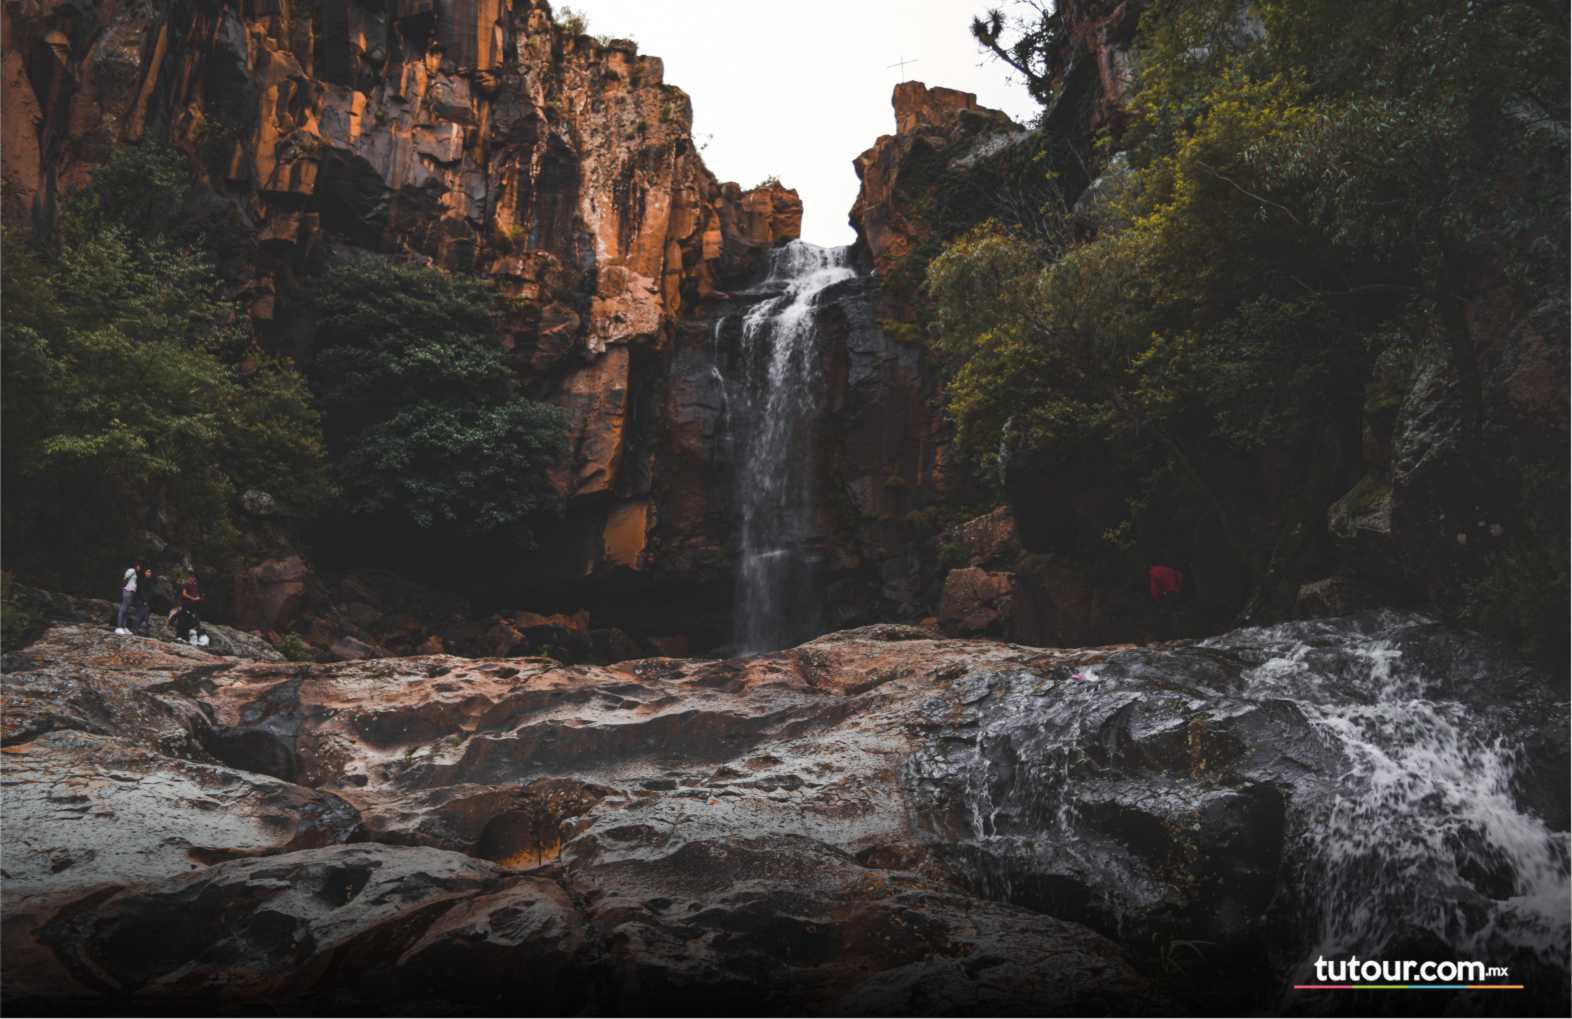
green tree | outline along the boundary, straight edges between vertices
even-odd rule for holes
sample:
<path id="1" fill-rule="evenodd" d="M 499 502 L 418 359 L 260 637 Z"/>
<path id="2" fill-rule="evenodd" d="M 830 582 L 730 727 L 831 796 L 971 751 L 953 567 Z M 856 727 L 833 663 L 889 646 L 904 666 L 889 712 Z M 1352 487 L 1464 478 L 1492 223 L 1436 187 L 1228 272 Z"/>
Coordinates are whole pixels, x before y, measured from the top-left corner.
<path id="1" fill-rule="evenodd" d="M 1008 11 L 1003 8 L 990 8 L 981 16 L 971 19 L 970 31 L 977 44 L 1021 75 L 1031 95 L 1045 105 L 1051 101 L 1056 73 L 1060 70 L 1056 64 L 1064 43 L 1062 15 L 1052 0 L 1017 0 Z"/>
<path id="2" fill-rule="evenodd" d="M 247 487 L 262 486 L 303 513 L 315 510 L 329 494 L 319 422 L 301 378 L 289 363 L 257 350 L 245 319 L 221 295 L 220 281 L 202 251 L 162 235 L 171 210 L 125 198 L 140 179 L 166 203 L 182 200 L 184 179 L 171 170 L 179 156 L 152 147 L 121 151 L 84 190 L 65 202 L 52 237 L 42 243 L 7 232 L 4 244 L 4 403 L 7 555 L 28 573 L 65 586 L 88 586 L 134 550 L 138 531 L 149 528 L 213 561 L 230 556 L 239 537 L 231 511 L 232 496 Z"/>
<path id="3" fill-rule="evenodd" d="M 352 514 L 402 522 L 427 533 L 473 536 L 505 530 L 524 543 L 531 541 L 531 521 L 558 508 L 558 496 L 547 475 L 563 454 L 566 424 L 559 409 L 514 394 L 512 376 L 496 338 L 497 292 L 490 282 L 373 257 L 338 263 L 315 284 L 309 299 L 317 321 L 312 379 L 325 409 L 328 435 L 345 493 L 343 508 Z"/>
<path id="4" fill-rule="evenodd" d="M 946 398 L 965 449 L 985 465 L 1016 448 L 1054 465 L 1095 450 L 1098 478 L 1124 491 L 1127 514 L 1109 527 L 1109 537 L 1128 547 L 1164 547 L 1177 532 L 1209 535 L 1210 553 L 1231 556 L 1254 589 L 1249 611 L 1269 615 L 1291 597 L 1295 570 L 1314 555 L 1326 505 L 1350 485 L 1365 390 L 1377 369 L 1439 356 L 1452 363 L 1478 428 L 1482 386 L 1468 310 L 1486 299 L 1524 309 L 1567 304 L 1567 19 L 1563 7 L 1526 0 L 1454 5 L 1392 0 L 1353 5 L 1322 0 L 1154 0 L 1141 18 L 1132 122 L 1121 140 L 1130 164 L 1109 196 L 1116 225 L 1066 251 L 1032 246 L 1014 224 L 993 223 L 950 244 L 926 273 L 934 340 L 947 374 Z M 981 43 L 1043 83 L 1033 93 L 1047 101 L 1051 58 L 1068 45 L 1047 15 L 1014 28 L 992 14 L 972 28 Z M 1539 469 L 1544 450 L 1508 449 L 1501 483 L 1565 489 L 1564 444 L 1558 466 Z M 1491 611 L 1537 627 L 1513 603 L 1566 599 L 1538 584 L 1530 598 L 1495 597 Z M 1564 526 L 1534 539 L 1564 549 Z"/>

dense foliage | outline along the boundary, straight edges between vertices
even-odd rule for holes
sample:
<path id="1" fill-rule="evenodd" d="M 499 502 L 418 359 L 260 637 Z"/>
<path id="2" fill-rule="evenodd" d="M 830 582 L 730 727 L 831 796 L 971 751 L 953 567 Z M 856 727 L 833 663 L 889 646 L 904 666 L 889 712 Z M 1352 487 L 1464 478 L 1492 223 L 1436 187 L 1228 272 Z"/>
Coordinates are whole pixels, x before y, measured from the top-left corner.
<path id="1" fill-rule="evenodd" d="M 185 156 L 152 144 L 121 148 L 83 190 L 65 199 L 48 238 L 4 234 L 3 400 L 6 567 L 47 586 L 106 591 L 127 560 L 166 543 L 219 567 L 258 553 L 238 504 L 246 490 L 263 490 L 298 529 L 314 520 L 342 522 L 366 539 L 363 551 L 378 561 L 399 558 L 402 539 L 417 534 L 440 557 L 446 538 L 531 540 L 531 524 L 555 509 L 557 496 L 546 475 L 561 455 L 565 428 L 560 411 L 513 394 L 513 376 L 496 341 L 496 290 L 489 282 L 371 257 L 342 262 L 305 295 L 315 324 L 309 388 L 292 361 L 266 353 L 246 316 L 225 295 L 214 261 L 220 252 L 190 225 L 202 221 Z"/>
<path id="2" fill-rule="evenodd" d="M 565 425 L 560 410 L 513 394 L 512 374 L 495 339 L 496 290 L 489 282 L 371 256 L 334 265 L 314 286 L 310 299 L 316 319 L 315 357 L 310 374 L 324 408 L 329 439 L 348 514 L 416 528 L 428 537 L 484 535 L 504 531 L 525 545 L 531 540 L 531 522 L 557 508 L 557 494 L 546 476 L 564 449 Z"/>
<path id="3" fill-rule="evenodd" d="M 145 546 L 149 530 L 213 563 L 229 557 L 239 540 L 233 503 L 247 488 L 263 489 L 297 513 L 313 513 L 330 494 L 319 422 L 302 378 L 287 360 L 267 356 L 254 343 L 247 319 L 221 294 L 219 278 L 200 240 L 170 233 L 190 186 L 183 157 L 170 149 L 150 145 L 123 149 L 64 205 L 48 240 L 5 234 L 3 402 L 6 558 L 28 575 L 63 586 L 82 586 L 97 577 L 109 590 L 126 558 Z"/>
<path id="4" fill-rule="evenodd" d="M 1567 204 L 1567 28 L 1565 7 L 1529 2 L 1453 4 L 1384 0 L 1352 6 L 1327 0 L 1163 0 L 1148 5 L 1140 29 L 1133 121 L 1072 226 L 1084 239 L 1066 251 L 1045 251 L 1013 223 L 990 220 L 947 247 L 926 274 L 936 348 L 948 368 L 947 403 L 970 455 L 992 470 L 1027 458 L 1064 468 L 1061 486 L 1119 492 L 1124 512 L 1102 521 L 1104 537 L 1142 557 L 1185 557 L 1226 564 L 1218 608 L 1264 617 L 1281 610 L 1324 542 L 1326 508 L 1359 477 L 1361 429 L 1384 442 L 1411 379 L 1429 366 L 1453 378 L 1475 429 L 1486 428 L 1470 309 L 1488 301 L 1518 309 L 1549 308 L 1550 331 L 1565 343 Z M 1566 618 L 1566 517 L 1531 513 L 1517 549 L 1500 556 L 1469 610 L 1532 645 L 1545 633 L 1546 612 Z M 1545 498 L 1566 505 L 1565 448 L 1529 449 L 1507 436 L 1498 479 L 1520 506 Z M 1027 23 L 1013 42 L 993 17 L 974 28 L 983 44 L 1021 58 L 1060 47 L 1058 22 Z"/>

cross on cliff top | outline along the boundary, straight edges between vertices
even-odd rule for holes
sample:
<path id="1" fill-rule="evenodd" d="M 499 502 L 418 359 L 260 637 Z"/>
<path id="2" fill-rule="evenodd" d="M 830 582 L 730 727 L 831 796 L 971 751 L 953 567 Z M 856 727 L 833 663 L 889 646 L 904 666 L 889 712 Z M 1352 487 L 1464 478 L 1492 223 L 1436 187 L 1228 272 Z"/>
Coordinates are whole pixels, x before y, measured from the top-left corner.
<path id="1" fill-rule="evenodd" d="M 903 78 L 905 74 L 904 69 L 907 64 L 918 62 L 916 58 L 909 60 L 903 57 L 898 62 L 887 66 L 889 68 L 900 68 L 900 73 Z"/>

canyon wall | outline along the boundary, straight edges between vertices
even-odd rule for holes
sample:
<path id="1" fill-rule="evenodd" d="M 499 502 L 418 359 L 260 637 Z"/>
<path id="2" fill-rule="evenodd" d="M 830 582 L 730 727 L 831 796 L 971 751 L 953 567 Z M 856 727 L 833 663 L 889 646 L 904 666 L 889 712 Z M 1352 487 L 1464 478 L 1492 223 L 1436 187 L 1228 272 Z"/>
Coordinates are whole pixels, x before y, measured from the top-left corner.
<path id="1" fill-rule="evenodd" d="M 301 288 L 330 263 L 371 251 L 494 279 L 508 299 L 499 337 L 527 394 L 562 407 L 569 420 L 569 453 L 549 480 L 566 498 L 562 521 L 529 559 L 504 560 L 468 594 L 549 612 L 590 611 L 648 636 L 679 636 L 710 646 L 728 639 L 734 569 L 736 455 L 720 372 L 736 370 L 740 316 L 756 301 L 769 250 L 799 235 L 802 207 L 795 192 L 772 180 L 750 190 L 714 178 L 692 139 L 690 100 L 634 42 L 591 37 L 539 0 L 290 3 L 286 0 L 77 4 L 34 0 L 5 7 L 6 103 L 4 197 L 7 219 L 47 231 L 55 205 L 123 145 L 170 142 L 187 155 L 201 187 L 186 215 L 216 243 L 226 283 L 268 346 L 310 366 L 313 328 Z M 825 417 L 816 430 L 820 519 L 815 540 L 835 624 L 929 614 L 938 587 L 916 550 L 934 531 L 921 514 L 942 496 L 944 433 L 931 373 L 912 337 L 885 332 L 879 280 L 858 279 L 826 296 L 818 325 Z M 302 615 L 343 599 L 284 546 L 273 559 L 235 579 L 235 611 L 252 626 L 312 630 Z M 908 84 L 896 92 L 897 147 L 1003 120 L 960 94 Z M 386 635 L 321 608 L 316 644 L 346 635 L 378 645 Z M 860 243 L 863 267 L 887 266 L 882 248 Z M 877 221 L 877 195 L 858 206 Z"/>
<path id="2" fill-rule="evenodd" d="M 285 536 L 231 581 L 234 621 L 264 629 L 297 629 L 323 650 L 348 639 L 378 649 L 416 650 L 441 627 L 407 606 L 440 604 L 441 621 L 480 614 L 484 639 L 448 639 L 447 645 L 503 654 L 535 644 L 543 619 L 593 620 L 667 647 L 713 648 L 729 642 L 737 561 L 738 423 L 727 392 L 745 372 L 741 319 L 764 298 L 768 254 L 800 233 L 798 195 L 774 180 L 747 190 L 710 174 L 692 137 L 690 101 L 633 42 L 592 37 L 541 0 L 380 0 L 98 3 L 25 0 L 4 6 L 3 208 L 7 222 L 47 230 L 55 206 L 121 146 L 169 141 L 185 153 L 202 187 L 180 215 L 212 241 L 229 287 L 269 347 L 311 364 L 313 327 L 300 290 L 330 263 L 373 251 L 494 279 L 509 299 L 498 333 L 524 392 L 565 410 L 570 450 L 550 478 L 567 508 L 534 555 L 503 554 L 465 590 L 470 606 L 416 594 L 385 573 L 325 577 L 298 533 L 266 512 L 267 498 L 242 500 L 254 531 Z M 1038 148 L 1050 155 L 1080 236 L 1102 231 L 1099 200 L 1125 171 L 1117 153 L 1133 83 L 1131 48 L 1144 3 L 1073 0 L 1062 5 L 1052 95 L 1038 130 L 1026 131 L 962 92 L 905 81 L 893 93 L 894 129 L 853 160 L 862 187 L 851 213 L 859 275 L 825 291 L 814 318 L 822 412 L 811 425 L 818 513 L 811 537 L 826 628 L 894 618 L 1036 643 L 1089 643 L 1139 635 L 1144 604 L 1139 584 L 1111 581 L 1042 540 L 1043 521 L 1070 513 L 1100 534 L 1108 506 L 1062 497 L 1092 489 L 1024 452 L 1006 465 L 1007 511 L 953 454 L 919 291 L 926 267 L 950 239 L 988 216 L 1014 216 L 1036 200 L 1020 168 Z M 1330 556 L 1285 577 L 1260 609 L 1267 616 L 1396 601 L 1445 604 L 1526 529 L 1517 480 L 1490 467 L 1566 443 L 1565 350 L 1553 342 L 1565 310 L 1547 306 L 1529 315 L 1482 263 L 1465 314 L 1477 396 L 1441 367 L 1391 395 L 1401 412 L 1361 422 L 1364 480 L 1328 513 Z M 397 569 L 390 561 L 333 565 Z M 1088 147 L 1101 132 L 1114 154 Z M 1478 402 L 1473 425 L 1457 409 Z"/>
<path id="3" fill-rule="evenodd" d="M 197 215 L 224 252 L 223 273 L 269 345 L 310 363 L 312 326 L 294 298 L 305 279 L 329 261 L 370 250 L 493 278 L 510 299 L 500 338 L 528 391 L 561 407 L 568 415 L 570 454 L 551 480 L 567 499 L 566 532 L 553 537 L 546 573 L 559 580 L 649 569 L 656 534 L 683 545 L 681 505 L 669 523 L 656 499 L 655 455 L 667 401 L 661 395 L 679 321 L 693 304 L 755 270 L 761 253 L 798 234 L 802 209 L 795 193 L 773 181 L 751 190 L 713 178 L 692 140 L 689 97 L 663 80 L 663 64 L 627 41 L 598 39 L 555 23 L 548 3 L 504 0 L 293 5 L 284 0 L 247 0 L 243 3 L 21 3 L 5 7 L 5 201 L 8 218 L 46 229 L 56 199 L 83 185 L 118 145 L 167 140 L 187 153 L 203 187 Z"/>

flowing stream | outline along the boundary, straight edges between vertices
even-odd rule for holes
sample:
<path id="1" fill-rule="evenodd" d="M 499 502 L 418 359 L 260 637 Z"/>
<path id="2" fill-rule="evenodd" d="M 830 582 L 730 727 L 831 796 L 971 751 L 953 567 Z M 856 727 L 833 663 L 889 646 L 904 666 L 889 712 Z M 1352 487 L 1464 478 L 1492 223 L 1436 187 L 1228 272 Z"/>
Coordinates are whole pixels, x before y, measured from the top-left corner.
<path id="1" fill-rule="evenodd" d="M 1543 818 L 1525 810 L 1515 794 L 1523 748 L 1509 731 L 1491 723 L 1489 706 L 1461 699 L 1393 641 L 1377 640 L 1353 647 L 1329 678 L 1327 656 L 1310 643 L 1290 642 L 1244 677 L 1254 696 L 1290 698 L 1347 763 L 1331 796 L 1320 803 L 1305 828 L 1303 880 L 1310 898 L 1320 904 L 1318 940 L 1309 957 L 1339 958 L 1390 943 L 1417 929 L 1478 959 L 1498 961 L 1525 952 L 1548 963 L 1565 963 L 1569 949 L 1569 874 L 1567 833 L 1554 831 Z M 1489 675 L 1475 681 L 1488 690 Z"/>
<path id="2" fill-rule="evenodd" d="M 1234 632 L 1176 649 L 1131 649 L 1083 667 L 979 670 L 934 699 L 934 719 L 948 728 L 905 766 L 907 795 L 960 876 L 987 895 L 1092 925 L 1133 948 L 1156 945 L 1156 968 L 1261 981 L 1238 993 L 1293 1009 L 1316 1007 L 1289 985 L 1316 981 L 1316 960 L 1457 961 L 1502 968 L 1494 982 L 1525 985 L 1536 1004 L 1565 999 L 1572 932 L 1564 752 L 1566 693 L 1514 659 L 1416 615 L 1385 611 L 1341 620 L 1305 621 Z"/>
<path id="3" fill-rule="evenodd" d="M 740 353 L 751 383 L 737 404 L 739 455 L 736 498 L 740 521 L 735 607 L 735 642 L 738 652 L 757 652 L 777 649 L 815 634 L 814 557 L 809 545 L 816 532 L 816 484 L 813 425 L 819 413 L 820 352 L 815 325 L 817 302 L 824 289 L 855 276 L 847 246 L 827 249 L 795 240 L 773 251 L 763 290 L 776 292 L 753 306 L 743 317 Z"/>

